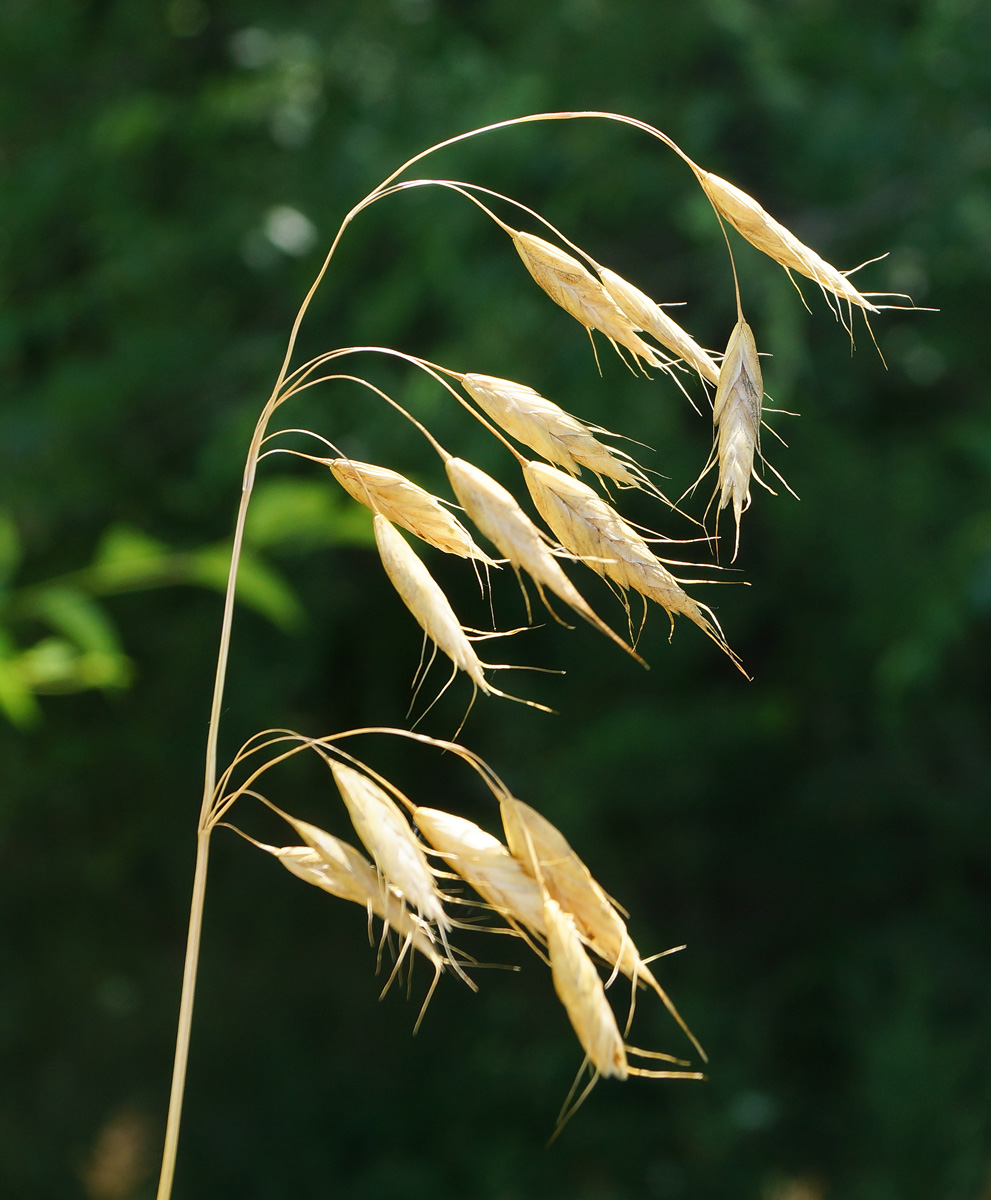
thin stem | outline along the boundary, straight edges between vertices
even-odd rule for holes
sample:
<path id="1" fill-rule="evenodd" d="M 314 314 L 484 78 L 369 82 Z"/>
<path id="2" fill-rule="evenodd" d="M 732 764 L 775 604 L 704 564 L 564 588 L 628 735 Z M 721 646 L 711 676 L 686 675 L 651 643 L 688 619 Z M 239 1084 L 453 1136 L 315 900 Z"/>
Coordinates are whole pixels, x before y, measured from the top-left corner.
<path id="1" fill-rule="evenodd" d="M 167 1200 L 171 1195 L 175 1167 L 190 1040 L 206 885 L 209 849 L 209 829 L 198 833 L 196 863 L 190 913 L 170 1099 L 161 1171 L 157 1196 L 158 1200 Z"/>
<path id="2" fill-rule="evenodd" d="M 216 785 L 217 755 L 220 717 L 229 652 L 237 574 L 247 513 L 259 450 L 269 416 L 274 407 L 270 399 L 258 423 L 250 447 L 235 530 L 222 623 L 221 634 L 207 742 L 203 794 L 197 832 L 197 847 L 171 1089 L 157 1200 L 169 1200 L 173 1183 L 189 1050 L 205 898 L 211 829 L 209 819 Z"/>

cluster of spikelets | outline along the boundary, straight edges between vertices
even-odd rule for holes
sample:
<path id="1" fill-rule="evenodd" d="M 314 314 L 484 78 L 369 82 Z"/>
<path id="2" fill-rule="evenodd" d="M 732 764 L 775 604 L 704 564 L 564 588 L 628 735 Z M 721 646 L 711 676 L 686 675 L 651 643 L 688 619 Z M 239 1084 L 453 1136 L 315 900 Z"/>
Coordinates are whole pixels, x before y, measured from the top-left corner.
<path id="1" fill-rule="evenodd" d="M 549 964 L 554 988 L 578 1037 L 593 1083 L 600 1077 L 703 1078 L 697 1071 L 653 1069 L 634 1065 L 629 1056 L 661 1060 L 683 1068 L 690 1064 L 669 1054 L 638 1049 L 626 1043 L 593 957 L 603 964 L 611 981 L 622 973 L 632 984 L 653 989 L 703 1060 L 704 1052 L 631 938 L 622 915 L 557 828 L 533 808 L 517 799 L 484 763 L 458 745 L 415 734 L 416 740 L 457 754 L 477 770 L 499 803 L 505 843 L 463 816 L 415 804 L 395 786 L 338 747 L 339 738 L 310 740 L 286 733 L 262 744 L 264 749 L 289 741 L 292 752 L 312 746 L 328 765 L 355 832 L 370 857 L 320 827 L 285 813 L 247 784 L 225 795 L 218 806 L 218 821 L 241 795 L 255 796 L 283 817 L 303 845 L 278 846 L 248 839 L 280 861 L 293 875 L 328 893 L 361 906 L 383 924 L 380 952 L 391 930 L 401 943 L 384 990 L 389 988 L 408 953 L 419 952 L 435 972 L 420 1014 L 419 1023 L 443 970 L 449 969 L 474 988 L 465 971 L 471 960 L 451 947 L 450 935 L 459 922 L 449 912 L 453 902 L 479 904 L 506 923 L 497 929 L 517 934 Z M 469 885 L 479 899 L 474 901 L 446 894 L 441 885 L 452 877 Z M 284 751 L 251 774 L 251 785 L 271 765 L 287 756 Z"/>
<path id="2" fill-rule="evenodd" d="M 490 548 L 483 550 L 451 504 L 392 469 L 342 456 L 318 459 L 351 497 L 372 511 L 376 547 L 388 578 L 434 648 L 471 681 L 473 692 L 516 699 L 494 685 L 488 675 L 507 666 L 482 661 L 474 643 L 500 635 L 467 627 L 404 534 L 471 563 L 478 577 L 506 565 L 533 585 L 548 610 L 558 600 L 637 659 L 630 594 L 662 606 L 672 625 L 680 615 L 698 627 L 743 671 L 712 609 L 688 594 L 685 586 L 713 580 L 679 578 L 656 548 L 669 540 L 633 525 L 614 506 L 609 489 L 640 489 L 678 511 L 634 459 L 605 440 L 614 435 L 573 415 L 525 384 L 480 373 L 459 371 L 385 349 L 430 374 L 502 442 L 519 464 L 530 500 L 545 527 L 537 525 L 509 490 L 475 465 L 448 452 L 415 418 L 374 385 L 358 379 L 417 425 L 440 457 L 457 507 Z M 444 743 L 479 769 L 500 804 L 505 843 L 461 816 L 415 805 L 397 789 L 326 742 L 307 742 L 325 757 L 370 862 L 358 850 L 314 826 L 282 813 L 305 846 L 263 847 L 299 878 L 360 905 L 398 935 L 402 946 L 387 988 L 408 951 L 418 951 L 435 969 L 428 998 L 445 967 L 467 980 L 464 960 L 449 945 L 453 922 L 438 882 L 437 858 L 550 963 L 553 981 L 596 1078 L 640 1074 L 699 1078 L 687 1071 L 655 1071 L 630 1065 L 628 1054 L 652 1055 L 626 1046 L 592 957 L 633 982 L 653 988 L 701 1055 L 701 1049 L 628 935 L 624 919 L 558 830 L 536 811 L 513 797 L 485 766 L 454 743 Z M 695 372 L 712 406 L 713 446 L 699 480 L 715 467 L 717 512 L 730 506 L 736 523 L 735 556 L 753 479 L 765 485 L 755 469 L 765 409 L 762 374 L 754 334 L 744 318 L 735 266 L 736 321 L 723 355 L 706 350 L 646 294 L 560 236 L 585 262 L 544 238 L 508 226 L 478 200 L 469 184 L 423 180 L 454 188 L 474 201 L 505 230 L 531 276 L 549 297 L 592 334 L 602 333 L 634 370 L 663 372 L 685 391 L 679 374 Z M 853 306 L 876 313 L 871 301 L 738 188 L 701 169 L 685 157 L 719 217 L 786 269 L 812 278 L 830 298 L 846 327 Z M 623 604 L 630 632 L 624 639 L 594 610 L 564 568 L 579 563 L 603 579 Z M 332 352 L 299 371 L 278 402 L 311 384 L 312 370 L 338 357 L 377 348 L 358 347 Z M 599 482 L 601 494 L 579 477 L 585 472 Z"/>
<path id="3" fill-rule="evenodd" d="M 394 470 L 344 457 L 321 459 L 344 489 L 372 512 L 375 541 L 385 573 L 431 643 L 484 694 L 508 696 L 492 684 L 486 673 L 506 667 L 481 661 L 472 641 L 495 636 L 463 626 L 442 589 L 399 529 L 440 551 L 468 559 L 484 571 L 508 563 L 520 578 L 528 577 L 549 609 L 552 596 L 640 661 L 635 649 L 594 610 L 564 569 L 563 562 L 582 563 L 608 582 L 630 612 L 626 597 L 630 591 L 663 607 L 673 625 L 677 614 L 689 618 L 740 667 L 711 608 L 687 594 L 683 584 L 707 580 L 681 580 L 616 508 L 576 476 L 583 470 L 620 488 L 638 488 L 664 498 L 643 469 L 630 456 L 601 440 L 606 431 L 586 424 L 524 384 L 480 374 L 452 372 L 477 408 L 471 410 L 496 430 L 518 460 L 529 496 L 547 529 L 538 526 L 508 489 L 474 464 L 450 454 L 430 438 L 442 459 L 454 497 L 469 520 L 501 557 L 491 558 L 441 499 Z M 540 458 L 530 460 L 507 441 L 510 437 Z"/>
<path id="4" fill-rule="evenodd" d="M 685 584 L 712 583 L 711 579 L 680 579 L 652 546 L 669 539 L 639 531 L 606 499 L 577 477 L 587 471 L 605 487 L 647 490 L 674 507 L 632 457 L 601 440 L 608 432 L 582 421 L 525 384 L 478 373 L 456 371 L 401 355 L 432 374 L 502 440 L 519 461 L 528 493 L 547 529 L 537 526 L 510 491 L 476 466 L 447 452 L 423 429 L 442 459 L 455 500 L 499 557 L 490 557 L 441 499 L 389 468 L 340 457 L 322 460 L 350 495 L 373 511 L 375 540 L 388 577 L 434 647 L 470 679 L 474 692 L 507 697 L 486 675 L 506 665 L 483 663 L 472 642 L 495 635 L 463 626 L 444 593 L 398 528 L 439 550 L 471 560 L 478 571 L 505 564 L 532 581 L 545 605 L 554 597 L 636 657 L 628 597 L 632 593 L 664 607 L 672 624 L 679 614 L 695 624 L 743 670 L 711 608 L 686 593 Z M 707 351 L 648 295 L 574 246 L 588 264 L 549 241 L 505 224 L 472 194 L 471 185 L 429 180 L 452 187 L 473 199 L 510 237 L 524 265 L 545 293 L 590 333 L 600 332 L 641 370 L 661 370 L 685 391 L 680 372 L 695 371 L 712 400 L 713 446 L 697 483 L 713 468 L 718 472 L 712 503 L 718 512 L 731 507 L 736 527 L 733 558 L 738 551 L 742 515 L 750 504 L 752 480 L 771 490 L 756 469 L 765 410 L 762 373 L 753 331 L 744 318 L 737 285 L 737 319 L 723 355 Z M 785 268 L 811 278 L 828 294 L 841 317 L 855 305 L 867 312 L 879 311 L 871 301 L 743 191 L 695 165 L 683 153 L 720 219 Z M 582 563 L 604 579 L 624 603 L 630 638 L 624 639 L 592 608 L 561 563 Z"/>

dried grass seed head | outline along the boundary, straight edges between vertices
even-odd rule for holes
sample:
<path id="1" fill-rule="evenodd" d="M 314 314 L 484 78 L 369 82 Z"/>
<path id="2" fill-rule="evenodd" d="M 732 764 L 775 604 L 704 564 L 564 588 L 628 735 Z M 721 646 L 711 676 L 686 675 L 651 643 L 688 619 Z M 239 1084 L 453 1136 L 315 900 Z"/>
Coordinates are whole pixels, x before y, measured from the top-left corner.
<path id="1" fill-rule="evenodd" d="M 401 535 L 382 514 L 376 513 L 373 522 L 376 543 L 384 569 L 396 590 L 429 639 L 449 657 L 455 668 L 466 673 L 475 687 L 485 694 L 511 699 L 517 699 L 490 684 L 483 673 L 487 669 L 501 669 L 501 665 L 485 664 L 479 658 L 444 593 L 423 563 Z M 522 701 L 534 707 L 542 707 L 530 701 Z"/>
<path id="2" fill-rule="evenodd" d="M 331 761 L 329 765 L 357 834 L 371 855 L 382 877 L 384 887 L 393 887 L 419 916 L 435 924 L 442 932 L 450 929 L 450 921 L 443 908 L 443 901 L 422 847 L 396 803 L 385 790 L 362 773 L 342 763 Z"/>
<path id="3" fill-rule="evenodd" d="M 414 813 L 414 820 L 426 839 L 444 858 L 447 863 L 496 911 L 541 937 L 545 934 L 542 894 L 535 880 L 499 840 L 471 821 L 440 810 L 418 807 Z"/>
<path id="4" fill-rule="evenodd" d="M 544 901 L 544 917 L 554 989 L 565 1009 L 583 1050 L 597 1073 L 605 1077 L 627 1078 L 628 1068 L 625 1046 L 613 1012 L 607 1000 L 601 978 L 583 948 L 572 918 L 564 912 L 553 898 L 547 896 Z"/>
<path id="5" fill-rule="evenodd" d="M 732 503 L 736 525 L 734 560 L 738 549 L 742 514 L 750 504 L 750 488 L 755 452 L 759 453 L 763 392 L 762 372 L 752 330 L 742 317 L 735 326 L 728 343 L 714 402 L 713 419 L 716 433 L 713 457 L 718 466 L 717 489 L 720 510 Z"/>
<path id="6" fill-rule="evenodd" d="M 398 893 L 389 888 L 383 889 L 373 866 L 356 849 L 334 838 L 346 865 L 342 866 L 340 861 L 328 862 L 327 855 L 311 847 L 310 843 L 305 847 L 267 847 L 294 876 L 337 897 L 356 903 L 372 913 L 433 964 L 436 970 L 442 969 L 446 960 L 433 945 L 431 928 L 407 908 Z M 331 839 L 333 835 L 325 834 L 324 839 Z"/>
<path id="7" fill-rule="evenodd" d="M 380 879 L 371 864 L 355 849 L 321 828 L 287 814 L 286 818 L 293 829 L 306 843 L 306 853 L 292 847 L 272 850 L 290 871 L 336 896 L 364 906 L 379 903 L 383 892 Z"/>
<path id="8" fill-rule="evenodd" d="M 463 376 L 461 381 L 467 392 L 492 421 L 511 436 L 537 454 L 576 476 L 584 466 L 598 476 L 612 479 L 622 486 L 645 487 L 645 478 L 637 465 L 626 455 L 600 442 L 590 427 L 529 387 L 509 380 L 471 373 Z"/>
<path id="9" fill-rule="evenodd" d="M 616 273 L 606 268 L 598 267 L 598 273 L 606 290 L 610 296 L 636 327 L 648 334 L 689 365 L 704 379 L 714 384 L 718 383 L 719 368 L 709 353 L 704 349 L 652 299 Z"/>
<path id="10" fill-rule="evenodd" d="M 811 279 L 822 289 L 831 293 L 841 300 L 875 313 L 879 310 L 849 282 L 847 276 L 831 265 L 766 212 L 758 202 L 739 188 L 714 174 L 695 168 L 697 178 L 717 212 L 729 222 L 749 242 L 788 270 L 794 270 Z"/>
<path id="11" fill-rule="evenodd" d="M 664 369 L 664 364 L 652 349 L 639 337 L 632 321 L 617 305 L 599 281 L 575 258 L 542 238 L 524 232 L 512 231 L 514 244 L 524 264 L 538 285 L 560 306 L 589 330 L 595 329 L 605 334 L 610 341 L 628 349 L 638 362 Z"/>
<path id="12" fill-rule="evenodd" d="M 679 614 L 688 618 L 722 649 L 742 672 L 739 660 L 730 648 L 711 610 L 688 596 L 679 581 L 649 547 L 643 537 L 588 486 L 544 464 L 531 462 L 524 465 L 524 475 L 536 508 L 563 545 L 591 568 L 624 591 L 631 589 L 661 605 L 668 614 L 673 629 L 674 617 Z"/>
<path id="13" fill-rule="evenodd" d="M 543 887 L 544 892 L 572 917 L 581 938 L 595 954 L 635 983 L 641 979 L 652 988 L 704 1060 L 705 1052 L 637 949 L 617 908 L 557 827 L 530 806 L 512 797 L 500 797 L 502 817 L 508 845 L 512 853 Z"/>
<path id="14" fill-rule="evenodd" d="M 500 797 L 502 819 L 509 849 L 523 867 L 575 920 L 579 928 L 597 954 L 616 966 L 616 958 L 603 952 L 600 943 L 611 951 L 622 943 L 631 944 L 623 921 L 612 902 L 556 826 L 527 804 L 512 797 Z"/>
<path id="15" fill-rule="evenodd" d="M 441 551 L 481 562 L 491 567 L 495 564 L 472 539 L 470 533 L 456 517 L 446 509 L 438 498 L 399 473 L 387 468 L 344 458 L 325 460 L 335 478 L 353 498 Z"/>
<path id="16" fill-rule="evenodd" d="M 501 800 L 502 818 L 510 851 L 523 867 L 573 919 L 582 937 L 594 952 L 616 969 L 630 977 L 649 978 L 650 971 L 643 963 L 627 931 L 625 923 L 613 903 L 557 828 L 533 808 L 514 798 L 508 797 Z"/>
<path id="17" fill-rule="evenodd" d="M 422 562 L 402 536 L 382 514 L 376 513 L 373 522 L 376 543 L 383 566 L 394 587 L 427 636 L 451 659 L 455 667 L 465 672 L 484 693 L 491 690 L 484 676 L 483 667 L 443 591 Z"/>
<path id="18" fill-rule="evenodd" d="M 542 463 L 530 462 L 523 465 L 524 478 L 536 508 L 563 546 L 600 575 L 611 580 L 623 589 L 635 587 L 645 571 L 654 571 L 667 581 L 674 579 L 649 548 L 643 538 L 606 502 L 590 486 Z"/>
<path id="19" fill-rule="evenodd" d="M 475 525 L 515 568 L 525 570 L 535 581 L 539 589 L 547 588 L 586 620 L 642 662 L 629 645 L 598 617 L 568 578 L 553 555 L 549 540 L 527 516 L 511 494 L 496 481 L 473 465 L 457 458 L 448 458 L 445 464 L 448 476 L 457 499 Z"/>

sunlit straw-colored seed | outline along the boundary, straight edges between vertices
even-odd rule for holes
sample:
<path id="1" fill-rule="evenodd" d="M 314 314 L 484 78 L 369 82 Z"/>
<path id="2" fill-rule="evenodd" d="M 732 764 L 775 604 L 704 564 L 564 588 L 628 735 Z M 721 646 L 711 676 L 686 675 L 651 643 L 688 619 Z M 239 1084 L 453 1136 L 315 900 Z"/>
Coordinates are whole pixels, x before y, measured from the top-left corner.
<path id="1" fill-rule="evenodd" d="M 751 327 L 741 318 L 734 328 L 728 344 L 714 401 L 713 416 L 715 439 L 712 456 L 706 470 L 714 463 L 718 463 L 718 478 L 716 491 L 719 495 L 718 511 L 732 503 L 736 525 L 734 560 L 738 551 L 742 514 L 750 504 L 750 488 L 755 452 L 759 453 L 763 391 L 762 372 Z"/>
<path id="2" fill-rule="evenodd" d="M 537 454 L 574 475 L 580 474 L 583 466 L 598 476 L 612 479 L 621 486 L 655 489 L 638 466 L 629 456 L 606 445 L 595 437 L 593 429 L 529 387 L 508 380 L 477 374 L 465 374 L 460 381 L 466 390 L 488 417 L 507 433 Z"/>
<path id="3" fill-rule="evenodd" d="M 438 549 L 465 558 L 471 558 L 491 566 L 496 564 L 480 548 L 460 521 L 442 505 L 439 499 L 399 473 L 387 468 L 343 458 L 324 460 L 339 483 L 356 500 Z"/>
<path id="4" fill-rule="evenodd" d="M 262 847 L 276 857 L 295 876 L 337 897 L 354 902 L 377 916 L 403 939 L 408 939 L 413 948 L 431 962 L 439 972 L 446 963 L 433 944 L 430 927 L 407 908 L 398 894 L 391 888 L 382 888 L 380 879 L 371 863 L 352 846 L 307 823 L 290 820 L 294 827 L 307 843 L 305 847 Z"/>
<path id="5" fill-rule="evenodd" d="M 589 330 L 598 329 L 615 345 L 622 345 L 632 353 L 636 359 L 655 367 L 663 368 L 664 364 L 655 353 L 637 334 L 636 327 L 610 296 L 599 281 L 575 258 L 547 241 L 525 232 L 512 232 L 514 245 L 528 270 L 539 286 L 560 306 Z"/>
<path id="6" fill-rule="evenodd" d="M 613 271 L 599 266 L 598 273 L 609 295 L 634 324 L 691 366 L 704 379 L 714 384 L 718 382 L 719 368 L 709 353 L 704 349 L 652 299 Z"/>
<path id="7" fill-rule="evenodd" d="M 517 569 L 525 570 L 534 580 L 541 594 L 546 587 L 585 619 L 640 661 L 634 651 L 597 616 L 565 574 L 553 554 L 547 538 L 529 519 L 509 492 L 489 476 L 466 461 L 451 457 L 444 464 L 457 499 L 477 527 Z"/>
<path id="8" fill-rule="evenodd" d="M 481 662 L 443 591 L 405 540 L 384 516 L 376 512 L 373 523 L 376 542 L 385 571 L 396 590 L 429 639 L 449 657 L 456 668 L 465 672 L 477 688 L 486 694 L 512 698 L 489 683 L 483 670 L 496 668 Z"/>
<path id="9" fill-rule="evenodd" d="M 376 863 L 385 887 L 394 887 L 419 916 L 434 923 L 443 933 L 451 927 L 424 851 L 398 806 L 385 790 L 361 772 L 333 760 L 330 766 L 356 832 Z"/>
<path id="10" fill-rule="evenodd" d="M 601 978 L 583 948 L 571 916 L 563 912 L 556 901 L 549 896 L 544 899 L 544 917 L 554 988 L 566 1011 L 581 1045 L 596 1072 L 604 1077 L 628 1078 L 628 1067 L 625 1046 L 612 1010 L 606 998 Z"/>
<path id="11" fill-rule="evenodd" d="M 429 808 L 417 807 L 413 813 L 415 822 L 431 846 L 441 853 L 447 863 L 497 912 L 543 938 L 545 932 L 542 894 L 535 880 L 499 840 L 471 821 L 449 813 Z"/>
<path id="12" fill-rule="evenodd" d="M 878 312 L 877 308 L 850 283 L 846 275 L 832 266 L 766 212 L 756 200 L 730 182 L 700 168 L 693 167 L 699 181 L 717 212 L 739 231 L 746 240 L 787 269 L 797 271 L 840 299 L 871 312 Z"/>
<path id="13" fill-rule="evenodd" d="M 642 536 L 588 486 L 545 464 L 531 462 L 524 465 L 524 476 L 535 506 L 563 546 L 585 562 L 588 566 L 624 591 L 632 589 L 661 605 L 667 612 L 673 628 L 675 615 L 684 615 L 701 629 L 742 669 L 709 607 L 694 600 L 683 589 L 680 582 L 651 550 Z"/>
<path id="14" fill-rule="evenodd" d="M 703 1058 L 705 1053 L 671 1000 L 640 955 L 617 908 L 558 829 L 532 807 L 510 796 L 502 796 L 499 801 L 509 850 L 564 911 L 570 914 L 581 937 L 594 953 L 633 981 L 643 980 L 653 989 Z"/>

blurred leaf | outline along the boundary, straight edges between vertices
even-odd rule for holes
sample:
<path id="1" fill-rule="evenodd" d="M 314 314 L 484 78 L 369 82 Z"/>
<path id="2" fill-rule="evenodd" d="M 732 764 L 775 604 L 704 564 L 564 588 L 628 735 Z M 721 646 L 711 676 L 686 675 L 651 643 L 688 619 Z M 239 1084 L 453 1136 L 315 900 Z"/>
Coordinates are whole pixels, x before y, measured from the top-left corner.
<path id="1" fill-rule="evenodd" d="M 148 535 L 126 526 L 112 526 L 100 542 L 91 570 L 92 588 L 98 591 L 116 591 L 155 585 L 161 582 L 172 556 L 168 547 Z"/>
<path id="2" fill-rule="evenodd" d="M 94 121 L 91 133 L 94 149 L 108 156 L 122 155 L 154 142 L 166 127 L 170 114 L 170 104 L 162 97 L 150 92 L 131 94 L 107 110 Z"/>
<path id="3" fill-rule="evenodd" d="M 3 630 L 0 628 L 0 709 L 15 726 L 27 728 L 37 723 L 41 716 L 39 707 L 21 672 L 16 651 Z"/>
<path id="4" fill-rule="evenodd" d="M 116 630 L 103 606 L 77 588 L 65 585 L 54 585 L 33 590 L 31 607 L 38 616 L 77 645 L 80 650 L 112 655 L 120 654 L 120 645 Z"/>
<path id="5" fill-rule="evenodd" d="M 7 509 L 0 509 L 0 589 L 4 589 L 13 577 L 21 559 L 21 548 L 19 534 L 12 515 Z"/>
<path id="6" fill-rule="evenodd" d="M 244 540 L 255 548 L 282 547 L 303 550 L 332 545 L 373 545 L 372 525 L 368 513 L 343 495 L 328 473 L 327 481 L 285 478 L 267 481 L 256 488 L 247 519 Z"/>
<path id="7" fill-rule="evenodd" d="M 131 661 L 121 653 L 93 650 L 81 653 L 75 645 L 64 638 L 50 637 L 40 641 L 19 656 L 16 666 L 21 678 L 30 689 L 37 693 L 64 694 L 91 689 L 122 688 L 130 684 L 132 677 Z"/>

